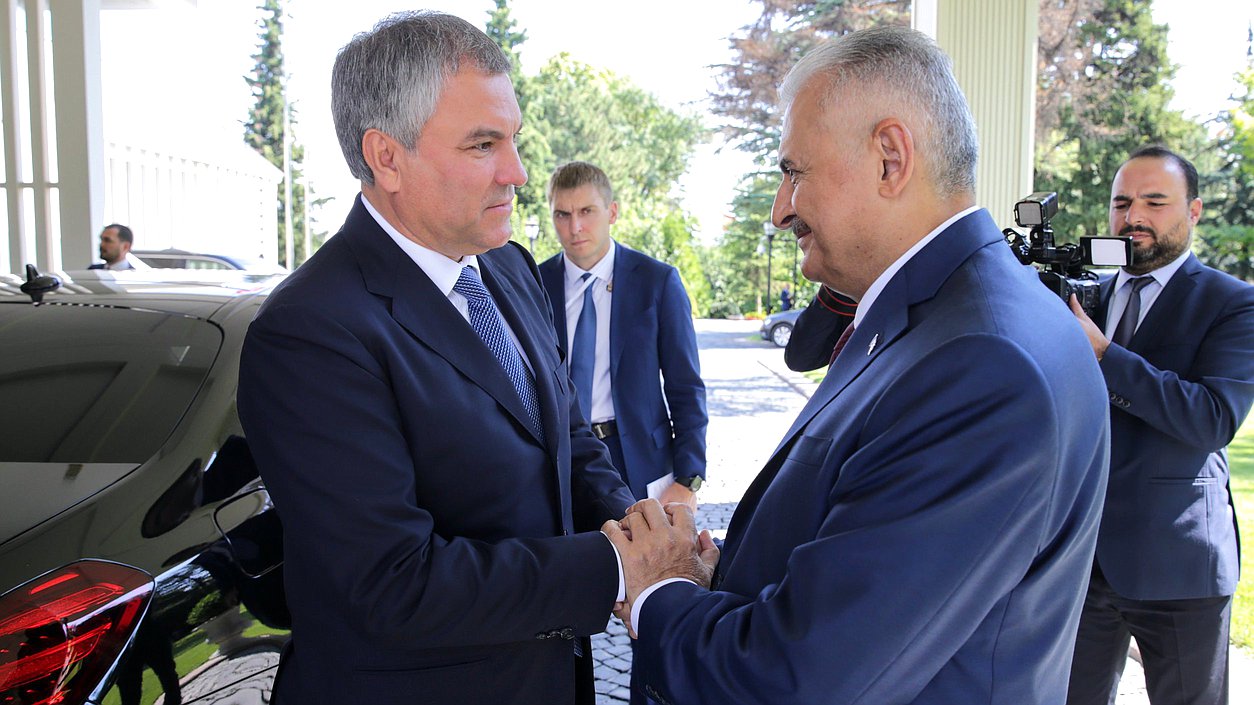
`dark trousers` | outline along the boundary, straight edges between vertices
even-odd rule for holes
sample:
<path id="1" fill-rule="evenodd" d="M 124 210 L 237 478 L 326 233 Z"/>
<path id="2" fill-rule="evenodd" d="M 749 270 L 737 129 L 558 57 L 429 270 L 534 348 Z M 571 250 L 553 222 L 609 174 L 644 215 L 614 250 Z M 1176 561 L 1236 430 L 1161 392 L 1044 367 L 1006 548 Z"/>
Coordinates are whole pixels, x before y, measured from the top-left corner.
<path id="1" fill-rule="evenodd" d="M 1131 638 L 1135 636 L 1142 658 L 1149 700 L 1154 705 L 1226 705 L 1228 701 L 1228 646 L 1231 596 L 1195 599 L 1151 601 L 1124 599 L 1113 590 L 1095 562 L 1082 612 L 1072 664 L 1067 705 L 1114 705 Z"/>

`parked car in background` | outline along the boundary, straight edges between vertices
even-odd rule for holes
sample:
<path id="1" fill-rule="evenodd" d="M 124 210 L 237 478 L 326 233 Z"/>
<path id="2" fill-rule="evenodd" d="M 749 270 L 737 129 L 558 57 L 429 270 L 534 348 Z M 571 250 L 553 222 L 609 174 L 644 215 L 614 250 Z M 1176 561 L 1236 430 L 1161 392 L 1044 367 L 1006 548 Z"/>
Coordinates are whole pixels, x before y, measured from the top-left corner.
<path id="1" fill-rule="evenodd" d="M 802 308 L 795 308 L 790 310 L 776 313 L 767 316 L 763 321 L 760 331 L 761 339 L 769 341 L 781 348 L 786 347 L 790 339 L 796 320 L 802 312 Z"/>
<path id="2" fill-rule="evenodd" d="M 273 283 L 235 273 L 201 274 L 199 281 L 162 282 L 159 271 L 117 272 L 73 272 L 36 304 L 15 277 L 0 276 L 0 504 L 0 703 L 120 704 L 161 703 L 233 703 L 249 692 L 266 703 L 290 622 L 283 591 L 281 525 L 256 468 L 235 411 L 239 356 L 246 329 Z"/>
<path id="3" fill-rule="evenodd" d="M 251 258 L 234 255 L 225 255 L 198 253 L 175 249 L 163 250 L 134 250 L 130 253 L 151 267 L 161 269 L 232 270 L 241 270 L 264 274 L 287 273 L 286 269 L 277 263 L 258 258 Z"/>

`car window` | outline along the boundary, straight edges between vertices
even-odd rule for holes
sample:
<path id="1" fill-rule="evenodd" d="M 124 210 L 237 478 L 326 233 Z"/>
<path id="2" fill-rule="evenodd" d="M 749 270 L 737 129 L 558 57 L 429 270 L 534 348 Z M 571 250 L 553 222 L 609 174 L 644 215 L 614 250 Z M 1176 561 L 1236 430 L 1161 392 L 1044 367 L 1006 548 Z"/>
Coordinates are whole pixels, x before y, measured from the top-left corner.
<path id="1" fill-rule="evenodd" d="M 141 463 L 153 455 L 164 442 L 196 396 L 222 343 L 219 328 L 201 319 L 153 311 L 72 304 L 0 304 L 0 462 L 54 462 L 61 463 L 114 462 Z"/>

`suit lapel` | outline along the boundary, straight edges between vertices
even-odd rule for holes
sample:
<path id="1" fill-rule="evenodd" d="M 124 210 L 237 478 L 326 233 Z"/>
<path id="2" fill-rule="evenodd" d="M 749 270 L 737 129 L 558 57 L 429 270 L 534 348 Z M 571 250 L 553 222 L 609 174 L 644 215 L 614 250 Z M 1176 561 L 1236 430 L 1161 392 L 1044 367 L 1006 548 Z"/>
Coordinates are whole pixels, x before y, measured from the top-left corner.
<path id="1" fill-rule="evenodd" d="M 568 340 L 565 293 L 565 263 L 564 254 L 560 253 L 539 267 L 543 283 L 547 291 L 553 310 L 553 321 L 559 347 L 568 357 Z"/>
<path id="2" fill-rule="evenodd" d="M 609 336 L 611 377 L 616 378 L 626 339 L 630 337 L 623 334 L 622 327 L 627 325 L 634 310 L 629 305 L 634 299 L 628 300 L 640 288 L 633 286 L 634 272 L 639 263 L 634 256 L 634 251 L 615 242 L 617 248 L 613 270 L 611 305 L 610 332 Z"/>
<path id="3" fill-rule="evenodd" d="M 537 336 L 547 328 L 547 323 L 536 319 L 536 311 L 525 310 L 517 304 L 523 300 L 511 279 L 493 266 L 486 256 L 479 256 L 479 265 L 485 282 L 503 316 L 518 340 L 533 368 L 544 433 L 551 453 L 555 453 L 558 434 L 557 392 L 550 366 L 551 351 L 546 355 L 547 347 L 542 347 L 542 342 Z M 530 429 L 524 409 L 511 382 L 510 387 L 517 405 L 511 412 Z"/>
<path id="4" fill-rule="evenodd" d="M 979 249 L 1002 241 L 1001 235 L 986 210 L 978 210 L 952 224 L 915 255 L 893 276 L 856 329 L 840 356 L 773 453 L 771 458 L 742 498 L 732 518 L 720 563 L 731 566 L 741 537 L 755 510 L 797 439 L 817 414 L 835 401 L 840 394 L 909 330 L 911 307 L 932 299 L 945 281 Z M 1011 256 L 1007 248 L 1005 256 Z"/>
<path id="5" fill-rule="evenodd" d="M 1200 265 L 1192 253 L 1166 284 L 1141 322 L 1129 343 L 1129 349 L 1142 350 L 1151 347 L 1162 339 L 1175 334 L 1178 322 L 1185 320 L 1181 310 L 1184 303 L 1196 286 L 1193 276 L 1200 270 Z"/>
<path id="6" fill-rule="evenodd" d="M 530 429 L 530 422 L 515 388 L 496 358 L 448 299 L 413 260 L 394 243 L 359 202 L 350 213 L 343 234 L 349 236 L 349 243 L 361 266 L 367 289 L 374 294 L 390 298 L 392 317 L 408 332 L 494 398 L 526 428 Z"/>

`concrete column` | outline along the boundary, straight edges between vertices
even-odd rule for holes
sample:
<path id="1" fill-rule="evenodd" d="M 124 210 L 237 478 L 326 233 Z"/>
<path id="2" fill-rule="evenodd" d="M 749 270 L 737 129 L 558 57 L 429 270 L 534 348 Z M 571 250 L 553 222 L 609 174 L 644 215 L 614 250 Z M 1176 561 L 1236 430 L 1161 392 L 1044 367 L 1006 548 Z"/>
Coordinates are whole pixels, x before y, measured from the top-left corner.
<path id="1" fill-rule="evenodd" d="M 85 268 L 95 257 L 94 240 L 101 226 L 104 207 L 104 149 L 101 86 L 100 0 L 48 0 L 52 15 L 54 83 L 56 122 L 61 254 L 55 262 L 40 263 L 50 268 Z"/>
<path id="2" fill-rule="evenodd" d="M 979 132 L 980 159 L 977 174 L 977 203 L 986 207 L 1001 227 L 1013 226 L 1013 203 L 1033 190 L 1033 173 L 1038 0 L 918 0 L 914 6 L 936 5 L 936 38 L 940 46 L 952 57 L 956 76 L 971 106 Z"/>

